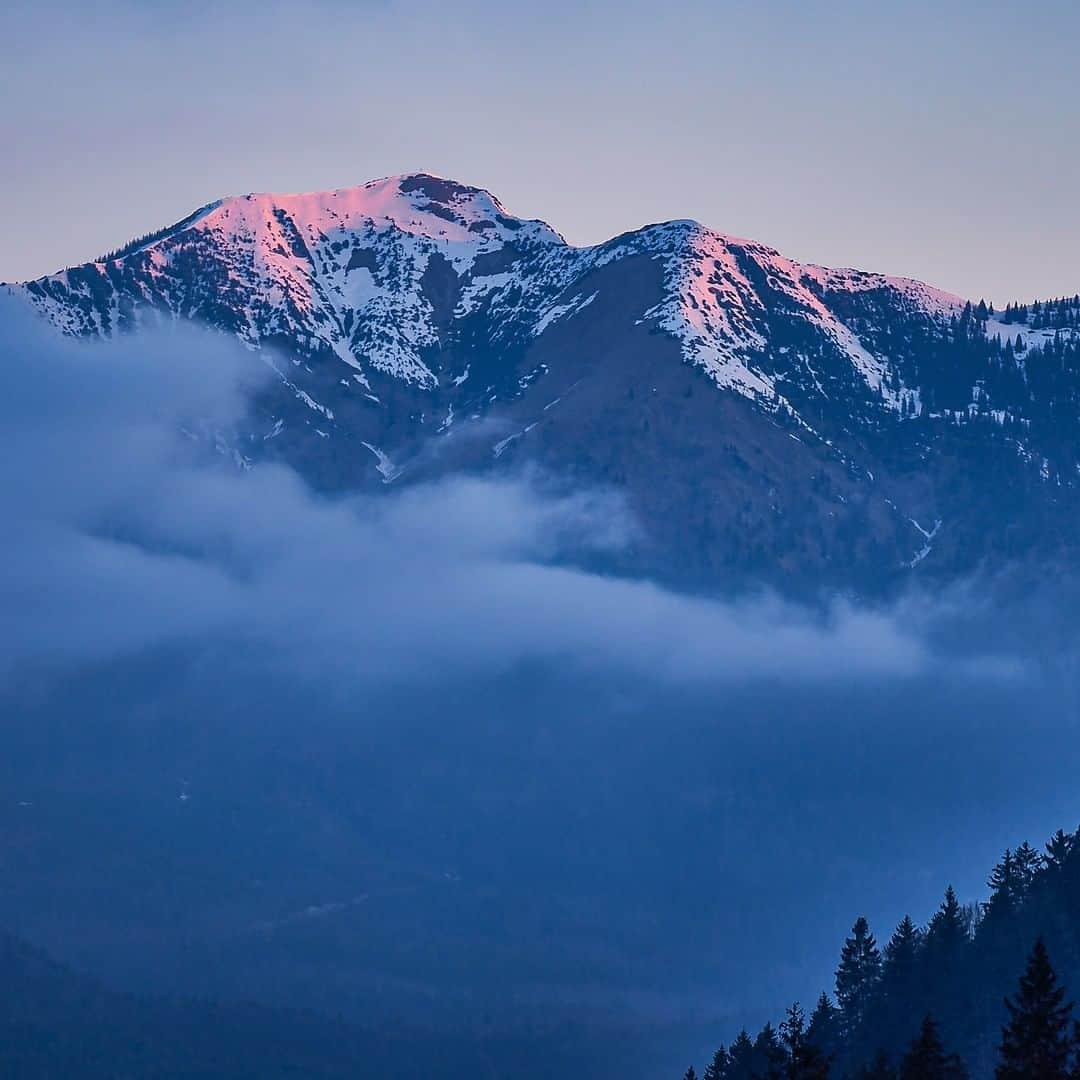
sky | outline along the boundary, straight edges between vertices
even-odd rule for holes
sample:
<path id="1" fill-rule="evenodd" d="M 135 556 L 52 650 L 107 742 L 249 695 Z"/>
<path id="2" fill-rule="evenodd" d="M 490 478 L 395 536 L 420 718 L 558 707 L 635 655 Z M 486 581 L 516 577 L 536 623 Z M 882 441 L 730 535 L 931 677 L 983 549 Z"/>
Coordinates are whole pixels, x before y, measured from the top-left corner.
<path id="1" fill-rule="evenodd" d="M 0 136 L 14 166 L 0 171 L 1 280 L 19 280 L 78 264 L 226 194 L 335 188 L 394 173 L 426 170 L 490 189 L 516 214 L 547 219 L 573 243 L 593 243 L 652 221 L 691 217 L 724 232 L 763 241 L 800 260 L 914 276 L 951 291 L 1001 302 L 1080 291 L 1080 222 L 1073 203 L 1080 184 L 1080 122 L 1073 45 L 1080 33 L 1080 8 L 1063 0 L 1018 5 L 997 0 L 881 4 L 722 0 L 511 3 L 417 0 L 137 4 L 129 0 L 11 0 L 0 16 Z"/>

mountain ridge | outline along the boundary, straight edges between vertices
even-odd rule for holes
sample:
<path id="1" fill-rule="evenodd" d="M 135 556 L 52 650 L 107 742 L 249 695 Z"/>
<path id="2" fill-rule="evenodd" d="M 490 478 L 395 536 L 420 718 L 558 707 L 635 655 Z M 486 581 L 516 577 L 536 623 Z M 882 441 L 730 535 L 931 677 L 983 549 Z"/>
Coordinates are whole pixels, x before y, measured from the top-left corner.
<path id="1" fill-rule="evenodd" d="M 254 193 L 215 200 L 132 247 L 128 245 L 106 258 L 23 284 L 50 315 L 47 293 L 77 269 L 96 268 L 104 275 L 112 263 L 160 250 L 164 243 L 189 230 L 206 231 L 235 244 L 243 238 L 252 243 L 251 260 L 261 266 L 272 287 L 289 282 L 285 291 L 310 307 L 316 298 L 278 265 L 275 256 L 305 258 L 307 241 L 313 234 L 348 230 L 356 218 L 365 231 L 383 232 L 387 224 L 405 234 L 431 240 L 440 247 L 425 254 L 448 260 L 458 270 L 471 270 L 476 259 L 511 241 L 515 249 L 552 246 L 569 266 L 549 269 L 560 286 L 583 271 L 630 251 L 669 253 L 678 263 L 670 271 L 680 298 L 676 306 L 644 312 L 682 341 L 689 360 L 696 357 L 722 386 L 775 397 L 773 381 L 732 359 L 736 350 L 764 345 L 745 309 L 754 291 L 736 264 L 735 252 L 745 252 L 781 276 L 789 296 L 820 317 L 830 333 L 872 381 L 880 380 L 880 371 L 856 339 L 801 283 L 811 277 L 820 288 L 892 288 L 931 314 L 960 308 L 963 299 L 911 279 L 798 263 L 766 245 L 718 232 L 690 219 L 673 219 L 626 232 L 596 245 L 574 246 L 543 221 L 512 217 L 496 197 L 485 190 L 424 173 L 388 177 L 352 187 L 292 194 Z M 426 381 L 435 377 L 413 356 L 399 368 L 404 381 Z M 499 274 L 472 273 L 466 305 L 484 291 L 478 278 L 497 278 Z M 108 322 L 103 318 L 68 329 L 76 333 L 108 332 Z M 330 344 L 344 361 L 354 367 L 357 348 L 345 348 L 332 334 Z M 718 274 L 701 283 L 701 266 L 711 262 Z M 364 267 L 350 260 L 344 276 Z M 317 268 L 340 270 L 333 262 Z M 400 198 L 418 192 L 423 199 Z M 560 317 L 551 307 L 544 314 Z"/>
<path id="2" fill-rule="evenodd" d="M 953 574 L 1005 555 L 985 514 L 1002 479 L 1022 506 L 1023 551 L 1038 545 L 1045 522 L 1080 476 L 1074 430 L 1080 418 L 1076 320 L 1065 305 L 1050 321 L 1000 314 L 913 279 L 798 262 L 769 247 L 678 218 L 629 231 L 597 245 L 574 247 L 542 220 L 514 217 L 490 191 L 418 172 L 321 192 L 223 198 L 101 260 L 8 288 L 65 333 L 96 338 L 181 318 L 206 324 L 264 352 L 277 375 L 274 389 L 261 395 L 236 446 L 244 461 L 281 458 L 327 492 L 413 481 L 453 468 L 493 469 L 535 458 L 561 476 L 623 489 L 656 546 L 631 558 L 638 570 L 691 566 L 706 579 L 894 581 L 914 570 Z M 1072 540 L 1060 521 L 1049 533 L 1058 547 Z"/>

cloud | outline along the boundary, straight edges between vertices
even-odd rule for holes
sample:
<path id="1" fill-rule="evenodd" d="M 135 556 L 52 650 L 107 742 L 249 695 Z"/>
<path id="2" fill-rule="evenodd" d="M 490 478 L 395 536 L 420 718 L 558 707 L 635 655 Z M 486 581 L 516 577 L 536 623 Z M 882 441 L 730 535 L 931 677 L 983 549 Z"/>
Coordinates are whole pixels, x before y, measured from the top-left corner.
<path id="1" fill-rule="evenodd" d="M 495 674 L 534 662 L 656 681 L 707 685 L 742 679 L 786 677 L 809 680 L 914 674 L 928 663 L 923 643 L 890 615 L 838 604 L 825 613 L 811 613 L 766 596 L 730 604 L 677 594 L 649 582 L 621 579 L 582 569 L 584 557 L 626 542 L 634 530 L 615 495 L 604 492 L 554 493 L 535 477 L 490 480 L 462 476 L 386 495 L 332 500 L 317 496 L 286 468 L 264 465 L 242 471 L 227 450 L 260 367 L 248 352 L 219 337 L 188 329 L 93 345 L 58 339 L 20 316 L 6 319 L 0 370 L 6 452 L 0 470 L 13 528 L 0 541 L 1 628 L 7 672 L 29 665 L 101 663 L 161 646 L 182 644 L 198 651 L 232 649 L 311 675 L 377 682 Z"/>

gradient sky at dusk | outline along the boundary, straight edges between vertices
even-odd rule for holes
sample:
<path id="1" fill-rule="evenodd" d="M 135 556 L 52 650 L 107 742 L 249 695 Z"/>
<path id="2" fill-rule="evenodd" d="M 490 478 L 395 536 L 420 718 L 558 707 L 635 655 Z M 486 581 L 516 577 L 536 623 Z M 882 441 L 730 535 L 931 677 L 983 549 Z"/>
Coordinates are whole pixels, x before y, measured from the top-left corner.
<path id="1" fill-rule="evenodd" d="M 1080 6 L 1059 0 L 1020 5 L 999 0 L 895 3 L 700 0 L 516 3 L 371 0 L 367 2 L 137 4 L 131 0 L 9 0 L 0 16 L 0 131 L 9 167 L 0 171 L 5 242 L 0 249 L 0 279 L 13 281 L 83 261 L 223 195 L 258 190 L 293 191 L 349 185 L 382 175 L 425 169 L 492 189 L 516 214 L 544 217 L 575 243 L 591 243 L 650 221 L 691 216 L 723 231 L 762 240 L 799 259 L 911 275 L 963 294 L 1003 301 L 1079 291 L 1080 81 L 1073 52 L 1080 35 Z"/>

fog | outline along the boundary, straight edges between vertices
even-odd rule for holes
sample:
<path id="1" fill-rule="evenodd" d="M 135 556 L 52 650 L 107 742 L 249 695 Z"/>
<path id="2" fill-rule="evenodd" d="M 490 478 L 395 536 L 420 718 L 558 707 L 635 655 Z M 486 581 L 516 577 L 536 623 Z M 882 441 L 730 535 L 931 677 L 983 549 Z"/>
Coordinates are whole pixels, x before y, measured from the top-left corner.
<path id="1" fill-rule="evenodd" d="M 9 871 L 0 894 L 0 923 L 117 985 L 274 1000 L 339 1010 L 373 1020 L 506 1029 L 573 1023 L 601 1038 L 617 1028 L 674 1063 L 828 985 L 839 938 L 863 911 L 883 938 L 906 910 L 924 920 L 950 881 L 969 899 L 1001 848 L 1077 824 L 1073 588 L 1058 580 L 1010 591 L 1003 582 L 973 581 L 871 607 L 834 597 L 811 609 L 750 588 L 739 600 L 688 595 L 595 571 L 596 555 L 633 541 L 639 530 L 615 491 L 578 491 L 535 469 L 495 478 L 461 477 L 342 500 L 317 496 L 282 466 L 240 467 L 234 453 L 248 393 L 268 371 L 254 353 L 192 329 L 91 346 L 63 341 L 5 308 L 0 352 L 6 528 L 0 534 L 0 861 Z"/>
<path id="2" fill-rule="evenodd" d="M 353 688 L 376 682 L 487 676 L 535 662 L 683 686 L 765 678 L 832 679 L 914 674 L 931 662 L 916 634 L 893 617 L 838 604 L 814 615 L 761 595 L 733 605 L 674 594 L 647 582 L 620 580 L 574 568 L 574 560 L 627 542 L 635 532 L 614 491 L 568 492 L 536 473 L 492 481 L 465 477 L 376 497 L 331 501 L 312 495 L 294 473 L 280 467 L 236 468 L 227 433 L 242 419 L 245 386 L 257 381 L 264 366 L 237 345 L 188 329 L 95 347 L 44 337 L 36 327 L 20 320 L 4 347 L 0 386 L 6 405 L 7 447 L 0 473 L 18 529 L 0 539 L 4 594 L 28 601 L 5 606 L 6 667 L 109 661 L 165 643 L 257 651 L 268 668 L 281 665 Z"/>

